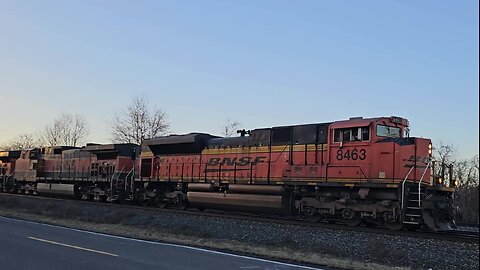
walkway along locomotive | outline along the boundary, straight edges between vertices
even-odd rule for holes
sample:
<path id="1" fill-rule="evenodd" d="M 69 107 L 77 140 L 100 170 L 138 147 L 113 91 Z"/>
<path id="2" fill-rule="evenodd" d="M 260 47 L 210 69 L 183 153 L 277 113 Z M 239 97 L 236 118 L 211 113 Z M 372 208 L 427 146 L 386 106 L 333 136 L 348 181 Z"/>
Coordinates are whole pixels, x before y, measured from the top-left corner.
<path id="1" fill-rule="evenodd" d="M 250 131 L 241 130 L 239 137 L 224 138 L 202 133 L 166 136 L 145 140 L 141 146 L 133 144 L 88 144 L 81 148 L 57 146 L 13 151 L 0 152 L 0 159 L 3 164 L 2 190 L 8 192 L 72 195 L 78 199 L 116 201 L 133 201 L 165 207 L 175 207 L 184 209 L 188 207 L 226 209 L 296 215 L 312 221 L 325 220 L 340 220 L 352 226 L 365 222 L 381 224 L 393 229 L 428 227 L 432 230 L 450 230 L 454 223 L 453 202 L 454 182 L 451 173 L 452 167 L 443 164 L 442 175 L 436 177 L 432 173 L 435 163 L 432 158 L 432 145 L 430 139 L 409 137 L 408 120 L 398 117 L 384 117 L 364 119 L 360 117 L 336 122 L 254 129 Z M 445 177 L 450 178 L 449 186 L 445 186 Z"/>

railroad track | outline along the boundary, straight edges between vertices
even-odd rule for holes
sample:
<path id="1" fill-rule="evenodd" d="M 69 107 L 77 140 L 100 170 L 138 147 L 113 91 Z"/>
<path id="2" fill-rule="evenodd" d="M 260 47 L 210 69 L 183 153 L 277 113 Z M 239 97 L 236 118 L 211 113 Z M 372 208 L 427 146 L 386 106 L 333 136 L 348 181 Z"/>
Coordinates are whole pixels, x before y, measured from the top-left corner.
<path id="1" fill-rule="evenodd" d="M 479 244 L 479 232 L 456 230 L 446 232 L 418 231 L 409 231 L 407 230 L 395 231 L 376 226 L 362 226 L 350 227 L 340 222 L 331 223 L 323 222 L 313 223 L 299 218 L 253 213 L 225 211 L 212 209 L 201 211 L 197 209 L 180 210 L 174 209 L 149 207 L 126 204 L 117 204 L 91 201 L 75 200 L 59 197 L 49 197 L 25 195 L 21 194 L 0 193 L 0 196 L 8 196 L 49 201 L 67 201 L 80 204 L 101 206 L 106 207 L 153 211 L 179 214 L 186 215 L 190 215 L 247 220 L 270 223 L 289 225 L 304 226 L 335 230 L 339 230 L 380 234 L 408 237 L 412 237 L 422 239 L 433 239 L 460 242 Z"/>

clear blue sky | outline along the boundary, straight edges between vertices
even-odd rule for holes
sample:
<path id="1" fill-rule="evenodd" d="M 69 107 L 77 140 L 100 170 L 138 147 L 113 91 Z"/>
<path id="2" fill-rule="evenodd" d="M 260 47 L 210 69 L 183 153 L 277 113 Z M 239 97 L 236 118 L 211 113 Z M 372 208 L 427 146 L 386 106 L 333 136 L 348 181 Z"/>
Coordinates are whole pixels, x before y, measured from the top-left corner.
<path id="1" fill-rule="evenodd" d="M 34 132 L 64 112 L 83 114 L 90 123 L 90 141 L 109 142 L 109 123 L 115 111 L 120 111 L 136 95 L 146 95 L 151 103 L 166 110 L 173 133 L 198 131 L 220 134 L 222 126 L 228 118 L 238 120 L 246 128 L 340 120 L 355 116 L 371 117 L 397 115 L 410 119 L 413 135 L 455 145 L 461 157 L 470 157 L 479 152 L 479 70 L 478 1 L 265 1 L 117 1 L 62 1 L 40 1 L 0 0 L 0 102 L 2 110 L 2 124 L 0 128 L 0 144 L 7 142 L 16 135 Z"/>

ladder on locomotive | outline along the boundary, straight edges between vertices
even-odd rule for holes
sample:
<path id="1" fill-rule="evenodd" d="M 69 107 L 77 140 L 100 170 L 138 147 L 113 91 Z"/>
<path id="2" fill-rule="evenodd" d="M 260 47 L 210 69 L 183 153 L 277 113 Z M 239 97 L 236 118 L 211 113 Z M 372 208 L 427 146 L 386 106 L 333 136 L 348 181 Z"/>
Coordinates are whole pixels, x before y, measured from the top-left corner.
<path id="1" fill-rule="evenodd" d="M 129 172 L 125 174 L 124 168 L 120 171 L 116 172 L 115 171 L 110 180 L 110 190 L 111 194 L 108 201 L 116 201 L 120 199 L 123 200 L 134 200 L 134 169 L 132 168 Z"/>
<path id="2" fill-rule="evenodd" d="M 12 191 L 15 187 L 15 181 L 14 177 L 15 171 L 14 171 L 9 175 L 5 175 L 7 174 L 1 175 L 2 183 L 2 190 L 3 192 Z"/>
<path id="3" fill-rule="evenodd" d="M 402 212 L 402 222 L 405 224 L 417 225 L 421 224 L 422 220 L 422 199 L 425 191 L 425 187 L 420 187 L 420 189 L 415 185 L 407 185 L 406 188 L 407 188 L 403 211 Z"/>
<path id="4" fill-rule="evenodd" d="M 422 182 L 425 175 L 433 160 L 430 160 L 424 170 L 420 179 L 418 183 L 408 183 L 407 180 L 408 177 L 412 171 L 416 166 L 414 164 L 407 174 L 402 183 L 401 208 L 402 212 L 401 219 L 402 223 L 406 224 L 415 225 L 420 225 L 422 222 L 422 200 L 424 196 L 426 188 L 425 186 L 422 186 Z"/>

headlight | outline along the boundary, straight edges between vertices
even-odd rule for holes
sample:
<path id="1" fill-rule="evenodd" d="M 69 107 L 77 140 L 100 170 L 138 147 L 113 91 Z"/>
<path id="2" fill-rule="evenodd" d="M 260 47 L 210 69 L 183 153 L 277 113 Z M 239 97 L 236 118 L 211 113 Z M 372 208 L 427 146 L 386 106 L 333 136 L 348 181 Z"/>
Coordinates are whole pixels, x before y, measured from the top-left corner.
<path id="1" fill-rule="evenodd" d="M 455 180 L 454 183 L 455 186 L 457 187 L 459 184 L 459 180 Z"/>
<path id="2" fill-rule="evenodd" d="M 441 184 L 442 184 L 443 180 L 442 178 L 438 178 L 438 183 Z"/>
<path id="3" fill-rule="evenodd" d="M 430 151 L 431 149 L 432 151 L 432 144 L 430 142 L 428 147 Z"/>

